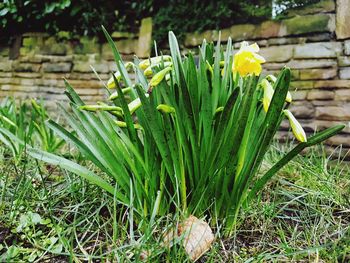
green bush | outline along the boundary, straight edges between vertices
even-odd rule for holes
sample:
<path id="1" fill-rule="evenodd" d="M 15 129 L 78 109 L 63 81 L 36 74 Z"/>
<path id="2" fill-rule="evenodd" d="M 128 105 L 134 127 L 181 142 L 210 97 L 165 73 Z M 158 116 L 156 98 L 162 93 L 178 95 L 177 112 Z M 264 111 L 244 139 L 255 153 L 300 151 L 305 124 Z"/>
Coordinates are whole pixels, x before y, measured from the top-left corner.
<path id="1" fill-rule="evenodd" d="M 154 34 L 154 40 L 165 44 L 167 32 L 172 29 L 181 40 L 186 32 L 202 31 L 208 29 L 215 29 L 224 28 L 239 23 L 256 23 L 262 20 L 271 18 L 272 10 L 272 0 L 238 0 L 198 1 L 175 0 L 163 1 L 158 0 L 136 1 L 130 1 L 74 0 L 55 0 L 51 1 L 29 0 L 5 0 L 0 5 L 0 26 L 3 31 L 3 36 L 12 36 L 23 32 L 36 31 L 55 33 L 59 31 L 69 31 L 75 34 L 101 36 L 100 25 L 107 25 L 108 31 L 137 31 L 141 19 L 152 15 L 155 27 Z M 286 8 L 298 7 L 320 1 L 318 0 L 277 0 L 275 3 Z"/>
<path id="2" fill-rule="evenodd" d="M 208 44 L 204 41 L 199 53 L 199 62 L 197 66 L 192 55 L 182 58 L 174 33 L 169 33 L 170 56 L 155 57 L 144 61 L 124 64 L 110 36 L 104 31 L 112 48 L 118 70 L 106 86 L 110 94 L 109 101 L 95 105 L 86 105 L 68 83 L 66 92 L 70 100 L 71 111 L 62 106 L 71 130 L 49 119 L 48 126 L 63 139 L 73 144 L 85 158 L 95 164 L 103 174 L 90 170 L 76 162 L 32 147 L 27 148 L 29 154 L 33 157 L 68 170 L 95 184 L 113 196 L 118 204 L 131 208 L 137 222 L 154 222 L 155 216 L 178 212 L 186 217 L 190 214 L 201 215 L 206 212 L 226 226 L 227 234 L 233 230 L 241 206 L 256 198 L 256 194 L 261 190 L 274 174 L 305 148 L 319 143 L 342 130 L 345 125 L 338 125 L 307 138 L 301 126 L 287 109 L 292 100 L 288 92 L 291 75 L 289 68 L 283 68 L 277 79 L 271 76 L 262 80 L 259 76 L 264 59 L 256 53 L 258 49 L 257 45 L 242 45 L 241 51 L 232 56 L 232 42 L 229 38 L 225 53 L 220 45 Z M 271 145 L 273 138 L 285 116 L 289 118 L 294 135 L 300 142 L 268 171 L 260 176 L 259 173 L 262 162 Z M 0 128 L 1 132 L 20 144 L 25 143 L 11 134 Z M 134 71 L 137 80 L 131 81 L 128 71 Z M 116 89 L 112 94 L 109 89 Z"/>

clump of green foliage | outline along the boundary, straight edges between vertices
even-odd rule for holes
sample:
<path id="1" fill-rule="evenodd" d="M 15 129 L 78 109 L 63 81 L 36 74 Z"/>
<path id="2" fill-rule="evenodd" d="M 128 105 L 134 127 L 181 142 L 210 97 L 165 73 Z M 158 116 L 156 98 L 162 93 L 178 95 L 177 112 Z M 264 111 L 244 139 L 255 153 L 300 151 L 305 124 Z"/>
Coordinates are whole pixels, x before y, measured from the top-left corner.
<path id="1" fill-rule="evenodd" d="M 39 147 L 44 150 L 50 152 L 56 152 L 63 146 L 64 140 L 60 139 L 54 134 L 52 130 L 48 128 L 45 122 L 48 118 L 47 112 L 42 102 L 39 103 L 32 99 L 30 107 L 27 102 L 22 102 L 16 103 L 15 99 L 11 97 L 6 97 L 0 104 L 0 127 L 6 132 L 0 132 L 0 141 L 10 149 L 15 160 L 19 161 L 24 157 L 25 153 L 26 144 L 33 146 Z M 16 140 L 10 139 L 13 135 L 15 136 L 25 143 L 25 144 L 18 143 Z"/>
<path id="2" fill-rule="evenodd" d="M 289 68 L 284 68 L 276 79 L 267 85 L 268 80 L 259 78 L 260 71 L 257 63 L 247 73 L 246 62 L 252 60 L 252 55 L 259 63 L 264 60 L 251 50 L 257 50 L 257 46 L 243 46 L 241 57 L 233 57 L 233 46 L 230 38 L 224 53 L 219 41 L 216 46 L 204 42 L 200 49 L 198 66 L 191 54 L 183 58 L 180 53 L 177 40 L 172 32 L 168 33 L 171 56 L 161 56 L 140 62 L 136 59 L 133 63 L 124 64 L 114 43 L 108 33 L 104 31 L 113 51 L 118 70 L 106 87 L 117 89 L 111 94 L 108 102 L 95 105 L 86 105 L 68 83 L 66 92 L 70 100 L 71 112 L 62 107 L 72 131 L 49 119 L 48 126 L 63 139 L 72 143 L 86 159 L 95 164 L 107 177 L 102 176 L 73 161 L 37 148 L 27 147 L 28 154 L 47 163 L 60 166 L 88 180 L 113 196 L 118 205 L 130 208 L 137 222 L 153 222 L 156 217 L 180 211 L 185 217 L 190 214 L 201 215 L 208 212 L 213 219 L 223 223 L 228 235 L 234 229 L 240 208 L 256 198 L 256 195 L 264 186 L 280 169 L 305 148 L 319 143 L 342 130 L 344 125 L 335 126 L 306 139 L 305 135 L 299 135 L 302 129 L 299 123 L 288 114 L 294 132 L 301 142 L 260 177 L 259 173 L 263 159 L 269 148 L 289 105 L 288 92 L 291 75 Z M 0 129 L 7 136 L 23 146 L 24 142 L 5 130 Z M 136 78 L 133 82 L 129 75 L 130 70 L 134 71 Z M 244 59 L 242 65 L 237 59 Z M 237 71 L 232 71 L 233 63 Z M 243 76 L 237 73 L 246 71 Z"/>

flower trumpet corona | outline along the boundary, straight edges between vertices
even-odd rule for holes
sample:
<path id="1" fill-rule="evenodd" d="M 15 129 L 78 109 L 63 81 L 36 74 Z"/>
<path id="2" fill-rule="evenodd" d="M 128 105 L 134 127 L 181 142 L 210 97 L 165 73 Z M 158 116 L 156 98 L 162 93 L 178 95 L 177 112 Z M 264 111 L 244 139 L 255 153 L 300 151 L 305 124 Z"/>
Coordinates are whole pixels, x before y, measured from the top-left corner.
<path id="1" fill-rule="evenodd" d="M 292 130 L 293 133 L 297 140 L 301 142 L 307 142 L 307 138 L 305 133 L 301 125 L 300 124 L 289 110 L 284 110 L 283 112 L 285 115 L 289 120 Z"/>
<path id="2" fill-rule="evenodd" d="M 262 68 L 261 64 L 265 62 L 265 59 L 261 56 L 256 53 L 259 52 L 259 48 L 257 44 L 255 43 L 251 45 L 248 45 L 246 41 L 242 42 L 240 50 L 234 55 L 234 60 L 232 69 L 234 73 L 238 72 L 240 76 L 244 77 L 250 74 L 253 74 L 257 76 L 261 74 Z"/>

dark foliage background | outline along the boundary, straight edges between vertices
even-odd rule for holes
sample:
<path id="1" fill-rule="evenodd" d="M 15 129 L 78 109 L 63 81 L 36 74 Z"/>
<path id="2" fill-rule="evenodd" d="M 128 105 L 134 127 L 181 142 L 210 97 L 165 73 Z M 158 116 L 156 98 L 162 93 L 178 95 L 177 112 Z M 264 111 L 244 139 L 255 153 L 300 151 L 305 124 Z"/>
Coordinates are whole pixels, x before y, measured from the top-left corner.
<path id="1" fill-rule="evenodd" d="M 156 0 L 121 1 L 117 0 L 112 1 L 96 0 L 53 0 L 49 1 L 37 0 L 2 0 L 0 4 L 0 21 L 1 35 L 10 37 L 16 34 L 32 31 L 47 32 L 54 34 L 60 31 L 68 31 L 78 35 L 93 35 L 101 36 L 100 25 L 104 25 L 110 31 L 137 31 L 140 21 L 143 17 L 152 16 L 154 24 L 154 39 L 161 43 L 169 30 L 173 30 L 181 40 L 185 32 L 202 31 L 208 29 L 215 29 L 227 27 L 239 23 L 254 23 L 271 18 L 272 10 L 272 0 L 195 0 L 191 1 L 183 0 L 170 0 L 166 1 Z M 319 1 L 321 0 L 274 0 L 275 3 L 287 8 L 298 7 Z"/>

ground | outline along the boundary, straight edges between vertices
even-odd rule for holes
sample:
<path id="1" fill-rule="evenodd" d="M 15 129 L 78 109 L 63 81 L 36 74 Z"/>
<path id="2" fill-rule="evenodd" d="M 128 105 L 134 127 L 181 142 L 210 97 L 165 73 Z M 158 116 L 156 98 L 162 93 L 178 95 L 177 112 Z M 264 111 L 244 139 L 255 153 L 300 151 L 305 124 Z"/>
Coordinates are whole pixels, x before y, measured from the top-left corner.
<path id="1" fill-rule="evenodd" d="M 138 228 L 143 222 L 136 224 L 126 209 L 116 205 L 110 196 L 76 176 L 66 172 L 57 167 L 49 166 L 29 158 L 16 163 L 4 147 L 0 146 L 0 212 L 0 261 L 17 262 L 116 262 L 134 262 L 146 255 L 149 262 L 187 262 L 186 256 L 180 245 L 168 250 L 159 245 L 162 231 L 174 220 L 174 216 L 157 219 L 154 225 L 150 226 L 148 232 L 140 234 Z M 350 166 L 335 156 L 324 156 L 321 147 L 297 158 L 286 166 L 267 186 L 257 200 L 253 202 L 241 212 L 235 233 L 230 238 L 222 237 L 219 224 L 212 223 L 212 227 L 217 236 L 212 248 L 199 262 L 350 262 Z M 280 158 L 288 145 L 276 145 L 265 160 L 263 170 Z"/>

